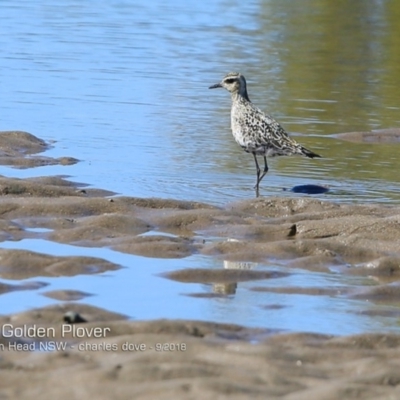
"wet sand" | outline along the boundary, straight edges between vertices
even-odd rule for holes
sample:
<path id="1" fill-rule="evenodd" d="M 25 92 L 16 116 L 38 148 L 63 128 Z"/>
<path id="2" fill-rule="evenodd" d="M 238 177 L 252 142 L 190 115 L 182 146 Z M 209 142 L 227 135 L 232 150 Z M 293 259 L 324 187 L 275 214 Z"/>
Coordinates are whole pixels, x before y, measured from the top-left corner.
<path id="1" fill-rule="evenodd" d="M 70 301 L 86 298 L 90 293 L 59 289 L 44 294 L 60 301 L 59 305 L 0 317 L 2 327 L 0 362 L 3 378 L 0 383 L 0 398 L 93 398 L 102 399 L 117 398 L 246 399 L 250 398 L 289 399 L 353 399 L 400 398 L 398 366 L 400 335 L 375 334 L 341 337 L 302 333 L 284 333 L 209 322 L 171 320 L 129 321 L 125 316 Z M 336 204 L 307 197 L 279 197 L 245 200 L 218 207 L 207 204 L 154 198 L 110 197 L 112 193 L 72 183 L 62 177 L 23 179 L 0 177 L 0 240 L 19 240 L 32 237 L 87 247 L 109 247 L 121 252 L 160 258 L 183 258 L 199 252 L 229 262 L 267 262 L 272 259 L 283 259 L 293 268 L 327 272 L 332 265 L 343 274 L 373 276 L 376 284 L 372 286 L 346 288 L 341 295 L 374 303 L 399 304 L 400 288 L 397 283 L 400 272 L 400 206 Z M 71 276 L 75 274 L 91 274 L 118 269 L 119 265 L 95 257 L 57 257 L 30 251 L 0 249 L 0 277 L 17 283 L 0 285 L 0 294 L 12 291 L 37 289 L 42 283 L 19 284 L 17 280 L 44 276 Z M 178 270 L 163 274 L 165 278 L 183 282 L 211 283 L 228 286 L 241 281 L 254 281 L 253 290 L 268 290 L 282 293 L 335 294 L 335 288 L 265 288 L 257 286 L 258 279 L 279 278 L 278 273 L 243 268 L 214 270 L 198 269 Z M 0 163 L 21 168 L 49 164 L 78 162 L 70 156 L 55 160 L 37 155 L 50 145 L 25 132 L 1 132 L 0 137 Z M 70 324 L 63 320 L 68 312 L 77 313 L 86 322 Z M 45 352 L 56 344 L 67 348 Z M 158 234 L 140 235 L 150 231 Z"/>

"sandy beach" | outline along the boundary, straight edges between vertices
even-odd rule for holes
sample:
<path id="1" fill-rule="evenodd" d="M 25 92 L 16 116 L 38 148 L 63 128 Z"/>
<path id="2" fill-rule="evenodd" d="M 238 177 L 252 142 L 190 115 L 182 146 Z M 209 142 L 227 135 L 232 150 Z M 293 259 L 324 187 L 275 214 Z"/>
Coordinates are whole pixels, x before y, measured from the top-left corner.
<path id="1" fill-rule="evenodd" d="M 392 399 L 399 398 L 400 335 L 382 333 L 340 337 L 307 333 L 284 333 L 229 324 L 183 320 L 132 321 L 121 315 L 70 300 L 84 299 L 87 294 L 77 291 L 49 291 L 46 295 L 61 302 L 57 305 L 0 317 L 2 327 L 0 362 L 2 373 L 0 398 L 85 399 L 152 399 L 156 398 L 199 399 Z M 400 287 L 396 285 L 400 272 L 400 206 L 341 204 L 305 197 L 263 197 L 235 202 L 219 207 L 204 203 L 156 198 L 110 197 L 113 193 L 73 183 L 61 177 L 50 177 L 21 179 L 0 177 L 1 240 L 18 240 L 34 235 L 28 228 L 49 228 L 42 236 L 51 241 L 89 247 L 107 247 L 125 253 L 161 258 L 181 258 L 197 253 L 235 262 L 261 262 L 272 257 L 286 260 L 290 267 L 314 271 L 327 271 L 332 264 L 343 274 L 374 277 L 376 285 L 348 288 L 344 294 L 351 298 L 397 305 L 400 298 Z M 0 277 L 17 283 L 0 283 L 0 293 L 33 289 L 41 283 L 20 284 L 17 280 L 44 276 L 70 276 L 98 271 L 112 271 L 121 267 L 101 258 L 77 256 L 58 257 L 25 250 L 0 249 Z M 1 132 L 0 137 L 0 164 L 23 168 L 51 164 L 69 165 L 79 161 L 70 156 L 54 159 L 39 155 L 49 144 L 25 132 Z M 211 283 L 229 286 L 241 281 L 270 278 L 266 271 L 245 269 L 210 270 L 198 268 L 165 273 L 166 278 L 181 282 Z M 335 294 L 333 289 L 291 288 L 283 286 L 267 290 L 283 293 Z M 137 236 L 157 228 L 159 235 Z M 82 317 L 82 322 L 75 322 L 74 316 Z"/>

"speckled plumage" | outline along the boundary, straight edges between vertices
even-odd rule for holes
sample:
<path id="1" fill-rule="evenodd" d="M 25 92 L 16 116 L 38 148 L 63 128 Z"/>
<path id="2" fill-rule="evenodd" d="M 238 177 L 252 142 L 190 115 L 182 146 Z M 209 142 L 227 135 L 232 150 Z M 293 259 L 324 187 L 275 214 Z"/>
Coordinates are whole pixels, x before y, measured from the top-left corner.
<path id="1" fill-rule="evenodd" d="M 259 196 L 259 184 L 267 172 L 268 168 L 266 157 L 295 155 L 296 154 L 306 156 L 312 158 L 320 156 L 302 146 L 290 137 L 277 121 L 253 105 L 248 97 L 247 90 L 246 81 L 243 75 L 234 72 L 230 72 L 225 76 L 221 82 L 210 87 L 210 89 L 222 87 L 228 90 L 231 94 L 232 99 L 231 118 L 231 123 L 232 133 L 236 142 L 247 152 L 253 154 L 257 170 L 256 195 Z M 264 156 L 264 170 L 262 174 L 261 173 L 256 156 Z"/>

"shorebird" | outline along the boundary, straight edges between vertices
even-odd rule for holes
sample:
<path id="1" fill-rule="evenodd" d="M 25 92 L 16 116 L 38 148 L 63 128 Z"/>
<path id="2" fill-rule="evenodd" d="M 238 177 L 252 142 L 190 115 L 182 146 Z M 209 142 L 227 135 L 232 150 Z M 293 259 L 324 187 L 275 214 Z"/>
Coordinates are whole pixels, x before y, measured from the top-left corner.
<path id="1" fill-rule="evenodd" d="M 232 101 L 231 116 L 231 129 L 235 140 L 244 151 L 253 154 L 255 162 L 257 174 L 257 179 L 255 187 L 257 198 L 259 195 L 259 184 L 268 171 L 267 157 L 297 155 L 302 155 L 310 158 L 321 157 L 317 154 L 307 149 L 288 136 L 286 132 L 278 122 L 252 104 L 248 96 L 245 77 L 239 73 L 234 72 L 230 72 L 218 83 L 209 87 L 209 89 L 220 88 L 224 88 L 230 92 Z M 257 156 L 263 156 L 264 162 L 264 169 L 262 173 L 258 163 Z"/>

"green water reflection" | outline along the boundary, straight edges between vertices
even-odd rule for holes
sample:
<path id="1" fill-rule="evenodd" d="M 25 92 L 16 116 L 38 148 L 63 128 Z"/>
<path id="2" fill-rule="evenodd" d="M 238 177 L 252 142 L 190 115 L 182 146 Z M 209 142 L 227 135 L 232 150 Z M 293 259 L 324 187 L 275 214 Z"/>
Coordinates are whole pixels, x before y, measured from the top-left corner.
<path id="1" fill-rule="evenodd" d="M 391 199 L 398 199 L 400 162 L 398 156 L 400 144 L 371 144 L 346 142 L 327 136 L 340 132 L 363 131 L 400 126 L 400 107 L 398 91 L 400 80 L 400 2 L 393 0 L 360 1 L 342 0 L 265 1 L 259 3 L 259 10 L 253 9 L 247 19 L 255 22 L 247 29 L 232 22 L 221 39 L 220 65 L 239 70 L 247 76 L 250 97 L 257 106 L 273 115 L 289 132 L 302 133 L 297 139 L 324 157 L 319 163 L 280 158 L 274 165 L 281 175 L 318 178 L 319 183 L 333 184 L 345 181 L 370 181 L 369 186 Z M 229 106 L 227 102 L 218 105 L 218 114 L 226 116 Z M 232 161 L 225 161 L 225 167 L 232 168 Z M 228 118 L 222 116 L 224 125 Z M 220 129 L 226 128 L 221 122 Z"/>
<path id="2" fill-rule="evenodd" d="M 326 133 L 387 127 L 400 122 L 398 94 L 398 85 L 400 78 L 400 26 L 395 16 L 400 16 L 400 3 L 393 1 L 329 1 L 309 0 L 298 2 L 278 2 L 268 2 L 269 7 L 264 5 L 261 24 L 263 30 L 271 29 L 270 18 L 277 31 L 276 36 L 280 39 L 275 42 L 281 64 L 279 92 L 282 112 L 289 116 L 322 122 L 323 127 L 319 124 L 307 124 L 311 132 Z M 291 120 L 291 130 L 302 131 L 302 126 Z"/>

